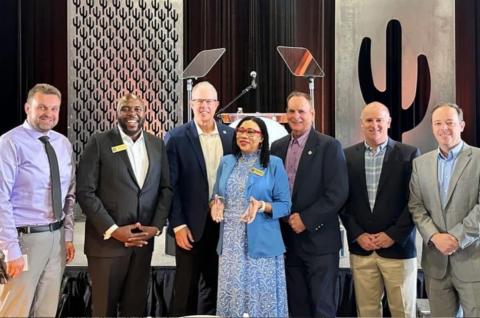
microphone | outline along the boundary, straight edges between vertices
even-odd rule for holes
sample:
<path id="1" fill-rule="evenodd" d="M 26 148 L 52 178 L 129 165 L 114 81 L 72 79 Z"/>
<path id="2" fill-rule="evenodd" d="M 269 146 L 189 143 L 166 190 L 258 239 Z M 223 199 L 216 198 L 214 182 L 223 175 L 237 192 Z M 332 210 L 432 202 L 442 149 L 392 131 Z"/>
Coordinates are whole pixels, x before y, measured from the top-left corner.
<path id="1" fill-rule="evenodd" d="M 256 79 L 257 75 L 256 71 L 252 71 L 251 73 L 250 71 L 250 77 L 252 78 L 251 81 L 251 88 L 255 89 L 257 88 L 257 84 Z"/>
<path id="2" fill-rule="evenodd" d="M 228 108 L 241 97 L 252 89 L 256 89 L 258 85 L 256 81 L 257 74 L 256 71 L 251 71 L 250 74 L 251 80 L 251 84 L 244 89 L 243 88 L 242 92 L 238 95 L 231 101 L 225 106 L 221 108 L 221 109 L 217 111 L 217 117 L 220 117 L 221 113 L 227 109 Z"/>

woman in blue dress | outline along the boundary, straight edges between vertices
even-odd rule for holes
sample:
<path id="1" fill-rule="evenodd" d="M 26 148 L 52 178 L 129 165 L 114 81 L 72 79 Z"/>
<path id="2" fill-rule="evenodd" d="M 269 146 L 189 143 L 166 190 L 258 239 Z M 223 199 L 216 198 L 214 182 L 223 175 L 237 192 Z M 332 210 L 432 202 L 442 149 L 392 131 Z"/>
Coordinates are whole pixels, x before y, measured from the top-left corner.
<path id="1" fill-rule="evenodd" d="M 234 137 L 233 154 L 223 157 L 219 166 L 212 204 L 212 218 L 217 222 L 221 222 L 218 248 L 219 258 L 219 275 L 218 282 L 217 315 L 224 317 L 242 317 L 245 313 L 250 317 L 288 317 L 286 285 L 283 253 L 285 249 L 281 234 L 279 219 L 289 214 L 291 203 L 287 175 L 281 159 L 269 154 L 268 132 L 265 123 L 257 117 L 247 116 L 239 122 Z"/>

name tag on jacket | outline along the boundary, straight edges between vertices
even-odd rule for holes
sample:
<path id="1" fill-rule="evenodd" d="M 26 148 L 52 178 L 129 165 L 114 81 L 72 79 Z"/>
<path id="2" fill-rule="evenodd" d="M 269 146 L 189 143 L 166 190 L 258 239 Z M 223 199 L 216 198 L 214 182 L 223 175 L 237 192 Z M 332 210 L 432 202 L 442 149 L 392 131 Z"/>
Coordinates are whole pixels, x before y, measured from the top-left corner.
<path id="1" fill-rule="evenodd" d="M 127 149 L 127 145 L 125 144 L 120 144 L 122 145 L 113 146 L 111 149 L 113 154 L 114 153 L 121 152 L 121 151 L 125 151 Z"/>
<path id="2" fill-rule="evenodd" d="M 261 170 L 256 168 L 252 168 L 251 171 L 253 173 L 259 176 L 263 176 L 264 175 L 264 171 Z"/>

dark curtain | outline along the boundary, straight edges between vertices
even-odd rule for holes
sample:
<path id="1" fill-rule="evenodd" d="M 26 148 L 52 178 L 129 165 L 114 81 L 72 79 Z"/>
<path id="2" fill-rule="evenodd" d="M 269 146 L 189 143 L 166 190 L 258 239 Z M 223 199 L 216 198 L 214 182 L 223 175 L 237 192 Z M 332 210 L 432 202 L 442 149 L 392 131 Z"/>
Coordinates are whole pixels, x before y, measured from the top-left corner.
<path id="1" fill-rule="evenodd" d="M 317 127 L 327 133 L 333 133 L 333 86 L 334 0 L 305 0 L 299 1 L 289 0 L 249 1 L 198 0 L 194 1 L 184 1 L 184 66 L 188 64 L 200 50 L 225 46 L 227 52 L 206 78 L 218 88 L 221 102 L 225 105 L 250 83 L 249 73 L 253 70 L 257 71 L 259 87 L 239 100 L 229 111 L 233 112 L 238 107 L 243 107 L 245 112 L 283 112 L 285 108 L 285 98 L 292 89 L 307 91 L 307 80 L 293 78 L 276 51 L 277 45 L 300 46 L 308 48 L 325 71 L 325 78 L 316 80 L 316 93 Z M 28 89 L 38 82 L 48 82 L 58 87 L 63 92 L 62 104 L 67 105 L 67 76 L 68 72 L 67 53 L 67 0 L 2 0 L 1 19 L 3 24 L 9 26 L 1 29 L 14 32 L 3 32 L 10 51 L 2 54 L 3 65 L 9 68 L 5 81 L 13 88 L 7 102 L 13 105 L 14 115 L 8 117 L 8 124 L 2 125 L 2 133 L 23 121 L 23 105 Z M 67 112 L 63 111 L 57 130 L 66 134 L 67 126 Z"/>
<path id="2" fill-rule="evenodd" d="M 85 267 L 67 267 L 65 271 L 64 277 L 61 288 L 61 293 L 59 305 L 57 313 L 57 317 L 76 317 L 80 316 L 87 317 L 91 317 L 91 293 L 89 277 Z M 152 267 L 148 291 L 148 301 L 145 315 L 155 317 L 168 316 L 169 305 L 172 296 L 174 275 L 175 271 L 175 267 Z M 337 299 L 337 317 L 356 317 L 356 305 L 354 291 L 353 281 L 350 269 L 341 268 L 338 275 L 336 291 Z M 424 286 L 424 276 L 422 271 L 419 270 L 417 280 L 417 298 L 427 298 Z M 388 308 L 388 304 L 384 296 L 384 317 L 391 316 Z M 201 302 L 202 295 L 199 296 Z"/>
<path id="3" fill-rule="evenodd" d="M 60 113 L 60 120 L 55 130 L 67 135 L 67 111 L 68 93 L 67 42 L 67 1 L 63 0 L 18 0 L 21 4 L 21 31 L 20 36 L 22 48 L 21 96 L 23 103 L 26 99 L 28 90 L 37 83 L 48 83 L 53 85 L 61 91 L 62 95 L 62 103 L 63 109 Z"/>
<path id="4" fill-rule="evenodd" d="M 455 5 L 455 21 L 456 61 L 456 95 L 457 104 L 464 110 L 464 118 L 466 125 L 463 135 L 464 140 L 468 143 L 475 146 L 480 146 L 480 64 L 478 58 L 480 51 L 480 3 L 475 0 L 456 0 Z M 448 65 L 444 67 L 454 67 Z"/>
<path id="5" fill-rule="evenodd" d="M 216 85 L 223 105 L 233 99 L 250 81 L 249 72 L 256 69 L 258 75 L 259 88 L 240 99 L 229 111 L 233 112 L 238 107 L 243 107 L 245 111 L 282 112 L 285 108 L 285 98 L 292 89 L 307 91 L 307 83 L 302 79 L 293 79 L 274 48 L 279 45 L 303 46 L 309 49 L 324 69 L 326 76 L 316 82 L 316 125 L 322 131 L 333 134 L 334 130 L 334 9 L 334 0 L 268 0 L 262 1 L 248 0 L 198 0 L 184 2 L 184 66 L 201 50 L 225 46 L 227 52 L 206 78 Z M 58 87 L 63 92 L 62 105 L 67 105 L 67 76 L 68 72 L 67 53 L 67 0 L 1 0 L 0 5 L 0 39 L 3 45 L 0 55 L 0 84 L 3 89 L 4 99 L 3 115 L 0 119 L 0 134 L 21 123 L 25 117 L 23 107 L 28 89 L 38 82 L 48 82 Z M 457 103 L 464 109 L 466 124 L 464 139 L 472 145 L 478 145 L 480 138 L 480 113 L 478 105 L 480 97 L 480 64 L 476 61 L 480 49 L 480 4 L 474 0 L 457 0 L 455 4 L 456 38 L 456 69 Z M 67 113 L 63 110 L 57 130 L 67 134 Z"/>
<path id="6" fill-rule="evenodd" d="M 2 109 L 2 116 L 0 116 L 0 135 L 17 125 L 22 121 L 23 105 L 20 95 L 19 83 L 20 79 L 19 73 L 20 59 L 18 15 L 18 4 L 17 0 L 2 0 L 0 3 L 0 43 L 2 43 L 2 48 L 0 51 L 0 86 L 2 89 L 2 98 L 3 102 Z"/>
<path id="7" fill-rule="evenodd" d="M 1 0 L 0 7 L 1 43 L 5 44 L 2 48 L 0 55 L 1 59 L 1 86 L 6 94 L 6 104 L 3 108 L 6 113 L 1 118 L 0 134 L 22 123 L 25 117 L 23 106 L 26 100 L 28 90 L 36 83 L 45 82 L 56 86 L 62 93 L 62 104 L 66 109 L 68 92 L 67 73 L 67 1 L 63 0 Z M 64 134 L 67 134 L 67 110 L 60 112 L 59 125 L 54 129 Z"/>
<path id="8" fill-rule="evenodd" d="M 223 47 L 228 50 L 205 78 L 217 87 L 221 104 L 225 105 L 250 84 L 250 72 L 254 69 L 257 73 L 258 88 L 239 99 L 227 112 L 235 112 L 238 107 L 242 107 L 245 112 L 285 112 L 286 96 L 294 89 L 308 92 L 307 80 L 302 78 L 293 78 L 276 50 L 276 46 L 301 46 L 309 49 L 326 73 L 325 78 L 316 80 L 315 102 L 317 127 L 327 133 L 334 133 L 333 120 L 333 89 L 334 85 L 333 68 L 334 58 L 333 54 L 334 32 L 334 0 L 308 0 L 296 1 L 292 0 L 244 1 L 198 0 L 196 1 L 184 1 L 185 18 L 184 65 L 188 64 L 201 50 Z"/>

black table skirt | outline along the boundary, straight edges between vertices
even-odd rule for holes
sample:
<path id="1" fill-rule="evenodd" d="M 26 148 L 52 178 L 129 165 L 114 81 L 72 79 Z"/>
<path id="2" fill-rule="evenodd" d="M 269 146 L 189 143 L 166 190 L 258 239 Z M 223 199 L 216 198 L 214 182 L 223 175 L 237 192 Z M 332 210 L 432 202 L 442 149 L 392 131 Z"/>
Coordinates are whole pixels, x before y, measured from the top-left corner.
<path id="1" fill-rule="evenodd" d="M 61 296 L 57 313 L 57 317 L 91 317 L 91 293 L 88 273 L 86 267 L 67 267 L 64 276 L 61 288 Z M 168 316 L 169 306 L 172 294 L 175 269 L 174 265 L 166 267 L 152 267 L 148 293 L 148 301 L 145 316 L 159 317 Z M 356 305 L 351 272 L 349 268 L 343 268 L 339 271 L 336 291 L 338 302 L 337 317 L 352 317 L 356 316 Z M 419 271 L 417 281 L 417 298 L 426 298 L 423 272 Z M 387 306 L 384 306 L 384 317 L 390 316 Z M 202 296 L 200 291 L 199 307 L 201 307 L 201 300 Z M 383 303 L 386 305 L 386 299 Z"/>

